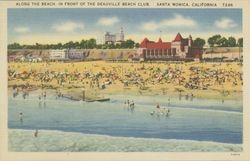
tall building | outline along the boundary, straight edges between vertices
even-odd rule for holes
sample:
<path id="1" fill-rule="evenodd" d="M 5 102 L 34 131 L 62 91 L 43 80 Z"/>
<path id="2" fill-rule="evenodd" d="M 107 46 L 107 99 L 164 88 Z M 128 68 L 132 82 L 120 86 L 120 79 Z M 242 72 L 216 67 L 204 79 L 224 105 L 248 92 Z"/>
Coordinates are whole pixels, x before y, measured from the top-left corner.
<path id="1" fill-rule="evenodd" d="M 116 35 L 114 34 L 109 33 L 111 32 L 106 32 L 104 36 L 104 43 L 107 44 L 114 44 L 116 40 Z"/>
<path id="2" fill-rule="evenodd" d="M 105 32 L 104 37 L 104 43 L 107 44 L 113 44 L 120 43 L 124 41 L 124 32 L 122 26 L 120 32 L 115 34 L 111 34 L 110 32 Z"/>
<path id="3" fill-rule="evenodd" d="M 161 38 L 156 42 L 152 41 L 151 41 L 146 38 L 142 41 L 137 51 L 137 55 L 139 56 L 141 60 L 166 60 L 170 59 L 174 60 L 183 59 L 193 59 L 198 58 L 200 59 L 202 55 L 202 51 L 200 48 L 196 47 L 193 45 L 193 41 L 191 35 L 187 38 L 183 38 L 180 33 L 178 33 L 173 41 L 169 42 L 163 42 Z"/>
<path id="4" fill-rule="evenodd" d="M 116 42 L 123 42 L 124 40 L 124 32 L 122 27 L 121 26 L 120 33 L 117 33 L 116 36 Z"/>

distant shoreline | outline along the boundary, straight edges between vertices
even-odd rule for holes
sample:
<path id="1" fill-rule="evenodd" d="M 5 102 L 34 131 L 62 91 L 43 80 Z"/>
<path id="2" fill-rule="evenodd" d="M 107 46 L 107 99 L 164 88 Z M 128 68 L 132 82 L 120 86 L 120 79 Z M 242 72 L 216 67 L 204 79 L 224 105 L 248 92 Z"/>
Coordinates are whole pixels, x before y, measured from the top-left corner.
<path id="1" fill-rule="evenodd" d="M 144 96 L 159 96 L 178 97 L 182 97 L 183 99 L 187 96 L 183 92 L 180 96 L 179 92 L 174 91 L 170 91 L 163 94 L 164 93 L 157 93 L 162 91 L 145 91 L 142 93 L 138 92 L 140 91 L 132 90 L 130 90 L 126 89 L 128 90 L 116 91 L 99 91 L 98 94 L 94 94 L 93 91 L 90 91 L 90 93 L 87 93 L 87 97 L 93 97 L 93 95 L 97 96 L 97 95 L 101 96 L 112 95 L 125 95 Z M 234 92 L 229 95 L 231 96 L 222 96 L 219 91 L 216 91 L 210 90 L 203 93 L 203 91 L 189 91 L 189 93 L 193 93 L 194 95 L 193 99 L 194 98 L 205 99 L 226 100 L 236 100 L 241 101 L 243 96 L 242 92 Z M 51 90 L 55 92 L 58 90 L 64 94 L 70 96 L 74 97 L 72 98 L 77 98 L 81 99 L 81 94 L 80 94 L 83 89 L 81 88 L 58 88 L 54 87 L 50 88 L 41 88 L 38 86 L 31 88 L 30 92 L 34 91 L 38 91 L 40 90 L 42 91 Z M 13 86 L 14 85 L 9 85 L 8 90 L 12 90 Z M 85 91 L 88 92 L 88 91 L 89 90 Z"/>

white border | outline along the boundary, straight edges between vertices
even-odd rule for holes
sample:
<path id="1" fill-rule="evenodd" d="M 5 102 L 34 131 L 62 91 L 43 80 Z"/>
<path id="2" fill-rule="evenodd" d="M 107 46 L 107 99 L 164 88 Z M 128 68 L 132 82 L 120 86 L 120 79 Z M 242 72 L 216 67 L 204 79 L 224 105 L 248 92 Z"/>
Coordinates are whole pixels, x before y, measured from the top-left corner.
<path id="1" fill-rule="evenodd" d="M 249 53 L 250 41 L 250 36 L 249 31 L 250 27 L 249 23 L 250 17 L 250 1 L 246 0 L 204 0 L 200 1 L 194 0 L 192 1 L 188 0 L 184 1 L 178 0 L 170 0 L 160 1 L 141 0 L 136 2 L 147 2 L 153 5 L 149 8 L 160 8 L 154 5 L 157 2 L 187 2 L 200 3 L 204 2 L 209 3 L 217 3 L 219 7 L 223 3 L 233 3 L 235 8 L 242 8 L 243 20 L 244 57 L 243 70 L 244 74 L 243 97 L 243 126 L 244 130 L 243 135 L 243 152 L 237 153 L 223 153 L 219 152 L 215 153 L 206 152 L 206 153 L 199 152 L 195 153 L 191 152 L 181 153 L 183 152 L 149 153 L 87 153 L 83 152 L 75 153 L 54 153 L 50 152 L 42 153 L 34 153 L 8 152 L 8 146 L 7 113 L 7 103 L 8 105 L 7 96 L 7 8 L 40 8 L 38 7 L 19 7 L 15 5 L 18 1 L 1 1 L 0 4 L 0 62 L 1 66 L 0 71 L 0 132 L 0 161 L 36 161 L 53 160 L 70 161 L 92 161 L 99 160 L 106 161 L 110 160 L 119 161 L 149 161 L 153 160 L 157 161 L 170 160 L 209 160 L 227 160 L 234 161 L 239 160 L 250 161 L 250 132 L 249 128 L 250 114 L 250 106 L 249 102 L 250 98 L 250 91 L 248 90 L 250 86 L 250 57 Z M 53 6 L 51 7 L 42 7 L 45 8 L 66 8 L 63 6 Z M 143 8 L 138 6 L 130 7 L 119 7 L 124 8 Z M 82 6 L 75 6 L 72 8 L 85 8 Z M 108 1 L 102 1 L 105 2 L 118 2 L 118 0 Z M 128 0 L 125 2 L 135 2 L 133 0 Z M 181 7 L 184 8 L 194 8 L 192 7 Z M 201 7 L 204 8 L 214 8 L 212 7 Z M 31 0 L 27 0 L 26 2 L 32 2 Z M 58 3 L 60 0 L 52 2 Z M 175 7 L 165 7 L 168 8 L 177 8 Z M 94 8 L 103 8 L 99 6 Z M 106 8 L 114 8 L 112 7 L 103 7 Z M 46 0 L 43 2 L 47 2 L 50 0 Z M 60 1 L 64 3 L 68 1 Z M 93 9 L 93 6 L 88 7 Z M 77 2 L 83 2 L 82 0 Z M 65 7 L 70 8 L 72 7 Z"/>

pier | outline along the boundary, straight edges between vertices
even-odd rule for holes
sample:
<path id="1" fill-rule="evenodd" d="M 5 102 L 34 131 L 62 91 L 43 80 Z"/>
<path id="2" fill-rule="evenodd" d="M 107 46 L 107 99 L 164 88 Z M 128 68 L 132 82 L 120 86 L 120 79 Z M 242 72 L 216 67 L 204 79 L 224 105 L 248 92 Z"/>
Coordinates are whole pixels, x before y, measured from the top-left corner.
<path id="1" fill-rule="evenodd" d="M 82 90 L 82 93 L 80 94 L 73 92 L 69 94 L 70 93 L 62 94 L 61 97 L 69 99 L 75 101 L 79 101 L 92 102 L 96 102 L 94 101 L 101 102 L 110 101 L 110 98 L 107 98 L 99 96 L 86 96 L 85 90 Z"/>

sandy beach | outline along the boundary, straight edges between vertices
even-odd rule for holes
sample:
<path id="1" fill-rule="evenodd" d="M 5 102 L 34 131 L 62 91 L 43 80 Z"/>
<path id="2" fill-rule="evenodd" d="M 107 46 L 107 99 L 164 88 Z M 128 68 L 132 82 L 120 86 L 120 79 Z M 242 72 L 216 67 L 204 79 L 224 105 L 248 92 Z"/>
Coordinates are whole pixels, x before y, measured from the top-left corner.
<path id="1" fill-rule="evenodd" d="M 170 63 L 166 62 L 158 63 L 131 63 L 96 61 L 92 62 L 82 62 L 66 63 L 60 62 L 38 63 L 8 63 L 8 70 L 9 75 L 8 80 L 8 87 L 17 87 L 21 90 L 25 88 L 32 90 L 41 88 L 46 89 L 57 89 L 64 93 L 68 93 L 79 98 L 83 90 L 84 90 L 89 98 L 97 95 L 110 94 L 121 94 L 119 93 L 138 95 L 181 95 L 191 97 L 207 98 L 230 99 L 242 99 L 242 65 L 236 62 L 224 63 L 198 63 L 194 62 L 186 63 Z"/>

